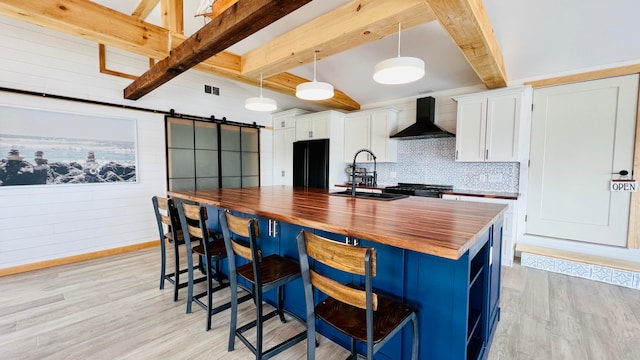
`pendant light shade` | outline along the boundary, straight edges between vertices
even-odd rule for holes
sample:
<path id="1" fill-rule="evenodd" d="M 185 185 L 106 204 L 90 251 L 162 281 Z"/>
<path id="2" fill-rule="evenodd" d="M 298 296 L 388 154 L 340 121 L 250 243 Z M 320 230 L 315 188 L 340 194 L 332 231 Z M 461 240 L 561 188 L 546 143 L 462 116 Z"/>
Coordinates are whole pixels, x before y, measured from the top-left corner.
<path id="1" fill-rule="evenodd" d="M 273 99 L 263 97 L 262 92 L 262 73 L 260 79 L 260 97 L 254 97 L 246 99 L 245 104 L 245 108 L 249 110 L 256 111 L 260 111 L 264 112 L 273 111 L 277 109 L 277 102 Z"/>
<path id="2" fill-rule="evenodd" d="M 398 56 L 380 62 L 375 66 L 373 78 L 376 82 L 384 84 L 403 84 L 415 81 L 423 77 L 425 73 L 425 64 L 423 60 L 413 57 L 401 57 L 400 54 L 401 23 L 398 26 Z"/>
<path id="3" fill-rule="evenodd" d="M 323 100 L 328 99 L 334 96 L 334 88 L 331 84 L 324 82 L 320 82 L 316 80 L 316 58 L 317 50 L 314 53 L 314 74 L 313 81 L 299 84 L 296 88 L 296 97 L 306 100 Z"/>
<path id="4" fill-rule="evenodd" d="M 249 110 L 256 111 L 262 111 L 266 112 L 269 111 L 273 111 L 277 109 L 277 104 L 275 100 L 269 98 L 259 97 L 254 97 L 246 99 L 245 103 L 245 107 Z"/>

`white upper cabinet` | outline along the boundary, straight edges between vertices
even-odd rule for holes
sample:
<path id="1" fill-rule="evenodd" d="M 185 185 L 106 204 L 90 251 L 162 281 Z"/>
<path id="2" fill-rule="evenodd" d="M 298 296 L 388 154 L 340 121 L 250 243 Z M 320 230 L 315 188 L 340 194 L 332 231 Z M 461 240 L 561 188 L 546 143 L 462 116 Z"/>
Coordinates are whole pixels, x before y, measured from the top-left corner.
<path id="1" fill-rule="evenodd" d="M 370 149 L 377 157 L 376 162 L 397 162 L 397 140 L 389 138 L 397 131 L 397 115 L 398 111 L 394 109 L 379 109 L 374 110 L 351 113 L 345 116 L 345 124 L 344 128 L 345 142 L 344 160 L 349 163 L 353 162 L 353 157 L 356 152 L 361 149 Z M 363 153 L 358 157 L 357 162 L 373 162 L 373 158 L 367 153 Z"/>
<path id="2" fill-rule="evenodd" d="M 456 157 L 456 161 L 465 162 L 516 162 L 520 161 L 521 150 L 525 143 L 522 138 L 530 117 L 531 99 L 531 87 L 522 87 L 514 89 L 504 89 L 454 97 L 457 102 Z"/>
<path id="3" fill-rule="evenodd" d="M 341 113 L 329 110 L 305 115 L 297 116 L 296 119 L 296 123 L 295 140 L 297 141 L 319 139 L 326 139 L 330 138 L 330 120 L 334 113 L 342 115 Z"/>

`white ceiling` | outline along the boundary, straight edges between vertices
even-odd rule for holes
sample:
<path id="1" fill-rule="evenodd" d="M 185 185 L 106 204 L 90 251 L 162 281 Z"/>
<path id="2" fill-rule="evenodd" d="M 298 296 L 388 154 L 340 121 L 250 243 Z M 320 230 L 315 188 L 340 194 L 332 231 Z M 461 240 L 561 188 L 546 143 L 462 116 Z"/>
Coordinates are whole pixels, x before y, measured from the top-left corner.
<path id="1" fill-rule="evenodd" d="M 640 63 L 640 22 L 636 19 L 640 10 L 640 0 L 618 0 L 604 2 L 600 0 L 483 0 L 503 55 L 507 77 L 510 82 L 539 78 L 624 63 Z M 402 32 L 401 52 L 403 56 L 419 57 L 426 61 L 427 75 L 417 82 L 403 85 L 380 85 L 372 80 L 373 68 L 377 62 L 397 55 L 397 34 L 320 60 L 317 65 L 317 80 L 329 82 L 363 105 L 444 90 L 482 84 L 456 46 L 439 24 L 435 21 Z M 341 5 L 353 0 L 316 0 L 230 48 L 231 52 L 241 54 Z M 184 0 L 185 34 L 190 35 L 204 24 L 203 18 L 193 16 L 199 0 Z M 95 0 L 95 2 L 128 14 L 133 11 L 139 1 L 127 0 Z M 310 108 L 308 103 L 285 95 L 269 92 L 268 96 L 276 98 L 282 105 Z M 309 79 L 313 78 L 313 64 L 308 64 L 289 71 Z M 158 5 L 145 21 L 160 24 L 160 13 Z"/>

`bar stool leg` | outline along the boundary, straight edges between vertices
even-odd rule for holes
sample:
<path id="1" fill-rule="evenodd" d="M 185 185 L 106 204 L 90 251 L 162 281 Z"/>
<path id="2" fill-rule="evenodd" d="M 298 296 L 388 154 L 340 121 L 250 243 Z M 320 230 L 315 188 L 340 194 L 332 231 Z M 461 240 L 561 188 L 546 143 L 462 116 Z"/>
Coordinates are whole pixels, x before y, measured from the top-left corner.
<path id="1" fill-rule="evenodd" d="M 209 331 L 211 328 L 211 320 L 212 316 L 211 312 L 212 306 L 212 286 L 211 263 L 211 258 L 207 258 L 207 271 L 206 275 L 207 281 L 207 312 L 206 331 Z"/>
<path id="2" fill-rule="evenodd" d="M 283 307 L 283 291 L 282 286 L 278 286 L 277 289 L 277 299 L 278 297 L 277 304 L 278 314 L 281 322 L 286 324 L 286 320 L 284 316 Z"/>
<path id="3" fill-rule="evenodd" d="M 159 289 L 164 289 L 165 276 L 166 272 L 166 254 L 165 243 L 165 239 L 160 239 L 161 245 L 161 267 L 160 282 Z"/>
<path id="4" fill-rule="evenodd" d="M 179 280 L 180 273 L 179 248 L 178 243 L 175 239 L 173 242 L 174 246 L 174 298 L 174 302 L 178 300 L 178 293 L 180 281 Z"/>
<path id="5" fill-rule="evenodd" d="M 230 309 L 231 313 L 230 324 L 229 340 L 228 347 L 228 351 L 233 351 L 235 342 L 237 323 L 237 310 L 238 306 L 237 289 L 238 289 L 237 284 L 236 276 L 234 274 L 230 274 L 231 282 L 230 286 L 231 294 L 231 305 Z"/>
<path id="6" fill-rule="evenodd" d="M 188 314 L 192 312 L 193 292 L 193 286 L 194 288 L 193 279 L 194 275 L 193 268 L 193 264 L 192 255 L 189 254 L 190 251 L 187 251 L 188 271 L 188 287 L 187 296 L 186 313 Z"/>
<path id="7" fill-rule="evenodd" d="M 418 360 L 418 346 L 419 332 L 418 328 L 417 317 L 414 312 L 411 318 L 411 323 L 413 335 L 412 344 L 412 360 Z"/>
<path id="8" fill-rule="evenodd" d="M 263 331 L 263 321 L 262 317 L 263 313 L 262 304 L 262 286 L 256 286 L 257 290 L 255 294 L 257 316 L 256 319 L 257 323 L 256 324 L 256 360 L 261 360 L 262 358 Z"/>
<path id="9" fill-rule="evenodd" d="M 356 343 L 355 339 L 353 338 L 351 338 L 351 355 L 349 359 L 356 360 L 357 360 Z"/>

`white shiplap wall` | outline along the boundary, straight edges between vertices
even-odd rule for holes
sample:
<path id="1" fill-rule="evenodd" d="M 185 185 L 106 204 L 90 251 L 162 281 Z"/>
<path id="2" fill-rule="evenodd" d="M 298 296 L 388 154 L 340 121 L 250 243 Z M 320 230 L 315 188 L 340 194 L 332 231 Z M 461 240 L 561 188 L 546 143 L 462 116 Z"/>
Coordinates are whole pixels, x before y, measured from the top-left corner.
<path id="1" fill-rule="evenodd" d="M 159 114 L 0 92 L 0 105 L 25 107 L 98 116 L 136 119 L 138 148 L 138 184 L 97 184 L 0 187 L 0 268 L 20 265 L 150 241 L 158 238 L 157 230 L 150 200 L 153 195 L 165 193 L 164 116 Z M 190 70 L 137 101 L 123 100 L 123 89 L 132 81 L 99 73 L 98 44 L 7 18 L 0 18 L 0 87 L 50 93 L 59 95 L 162 110 L 174 109 L 180 113 L 202 116 L 226 116 L 229 120 L 271 125 L 270 115 L 243 110 L 244 98 L 254 95 L 255 88 L 246 89 L 232 82 L 196 71 Z M 109 69 L 134 74 L 141 74 L 149 64 L 147 59 L 114 49 L 107 49 L 107 65 Z M 203 92 L 204 83 L 221 88 L 221 96 L 217 97 Z"/>

